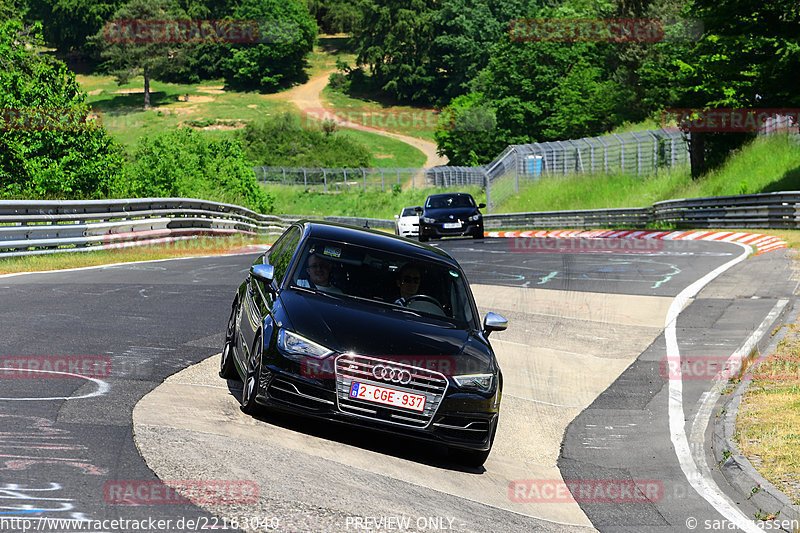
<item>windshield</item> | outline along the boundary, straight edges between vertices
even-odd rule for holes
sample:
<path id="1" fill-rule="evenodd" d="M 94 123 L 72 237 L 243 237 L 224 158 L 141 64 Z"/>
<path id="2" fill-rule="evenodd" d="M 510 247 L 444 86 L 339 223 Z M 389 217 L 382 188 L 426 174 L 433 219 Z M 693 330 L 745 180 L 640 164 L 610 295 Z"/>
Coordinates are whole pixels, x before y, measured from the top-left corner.
<path id="1" fill-rule="evenodd" d="M 417 213 L 413 207 L 407 207 L 402 210 L 401 216 L 404 217 L 417 216 Z"/>
<path id="2" fill-rule="evenodd" d="M 292 276 L 292 286 L 303 288 L 338 296 L 357 298 L 428 316 L 433 316 L 459 323 L 462 327 L 467 323 L 476 324 L 467 286 L 461 271 L 446 264 L 433 261 L 412 259 L 388 252 L 342 243 L 311 239 L 304 247 Z"/>
<path id="3" fill-rule="evenodd" d="M 429 197 L 427 201 L 426 208 L 435 209 L 452 208 L 475 207 L 475 203 L 471 196 L 467 195 L 454 195 L 452 196 L 445 196 Z"/>

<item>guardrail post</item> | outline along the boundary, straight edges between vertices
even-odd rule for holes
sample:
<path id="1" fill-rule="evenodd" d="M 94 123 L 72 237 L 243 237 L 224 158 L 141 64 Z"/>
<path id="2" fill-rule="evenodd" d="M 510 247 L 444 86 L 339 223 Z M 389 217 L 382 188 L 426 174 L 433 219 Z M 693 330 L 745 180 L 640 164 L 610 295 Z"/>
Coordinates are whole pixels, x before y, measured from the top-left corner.
<path id="1" fill-rule="evenodd" d="M 365 168 L 361 168 L 362 172 L 364 188 L 365 193 L 367 189 L 366 178 L 366 173 L 364 169 Z"/>
<path id="2" fill-rule="evenodd" d="M 283 179 L 283 184 L 286 185 L 286 172 L 284 167 L 280 167 L 282 171 Z"/>
<path id="3" fill-rule="evenodd" d="M 622 172 L 625 173 L 625 146 L 624 139 L 623 139 L 617 134 L 611 134 L 613 135 L 617 138 L 620 143 L 620 163 Z"/>
<path id="4" fill-rule="evenodd" d="M 328 192 L 327 181 L 327 177 L 325 168 L 321 168 L 323 174 L 324 192 L 326 193 Z"/>
<path id="5" fill-rule="evenodd" d="M 380 168 L 381 180 L 381 191 L 385 190 L 384 189 L 384 172 L 382 167 Z"/>
<path id="6" fill-rule="evenodd" d="M 491 213 L 492 209 L 491 198 L 491 183 L 489 177 L 488 172 L 484 167 L 483 171 L 484 173 L 485 185 L 487 200 L 486 204 L 487 206 L 487 214 Z"/>
<path id="7" fill-rule="evenodd" d="M 306 169 L 307 168 L 303 167 L 304 184 L 304 189 L 307 189 L 307 174 Z"/>
<path id="8" fill-rule="evenodd" d="M 399 169 L 400 168 L 394 167 L 397 173 L 397 185 L 400 185 L 400 173 Z"/>

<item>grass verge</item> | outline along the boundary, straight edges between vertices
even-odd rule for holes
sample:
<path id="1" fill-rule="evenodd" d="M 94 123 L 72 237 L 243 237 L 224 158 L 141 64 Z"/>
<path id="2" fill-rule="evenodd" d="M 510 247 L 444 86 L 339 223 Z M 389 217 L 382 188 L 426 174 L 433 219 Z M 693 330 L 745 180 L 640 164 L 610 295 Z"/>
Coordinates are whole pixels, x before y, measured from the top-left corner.
<path id="1" fill-rule="evenodd" d="M 773 353 L 752 371 L 753 380 L 744 396 L 737 416 L 735 438 L 740 451 L 764 477 L 786 494 L 796 504 L 800 504 L 800 430 L 800 325 L 794 324 Z"/>
<path id="2" fill-rule="evenodd" d="M 319 217 L 327 215 L 352 216 L 385 219 L 393 219 L 394 214 L 399 214 L 403 207 L 421 205 L 429 194 L 448 191 L 445 189 L 432 188 L 426 189 L 405 189 L 397 192 L 389 185 L 384 192 L 376 189 L 360 190 L 351 190 L 347 192 L 333 193 L 313 192 L 294 187 L 287 187 L 276 185 L 263 185 L 268 192 L 275 195 L 275 213 Z M 477 202 L 485 202 L 485 192 L 477 187 L 465 187 L 461 191 L 471 193 Z"/>
<path id="3" fill-rule="evenodd" d="M 191 257 L 232 253 L 248 245 L 270 243 L 275 238 L 240 236 L 229 237 L 198 237 L 169 243 L 75 253 L 63 253 L 15 257 L 0 259 L 0 274 L 68 269 L 108 264 L 164 259 L 182 257 Z"/>
<path id="4" fill-rule="evenodd" d="M 698 180 L 691 180 L 688 167 L 676 168 L 650 176 L 640 177 L 629 175 L 588 175 L 561 177 L 546 177 L 520 188 L 520 192 L 511 196 L 498 205 L 497 212 L 514 212 L 633 207 L 649 206 L 655 202 L 672 199 L 796 190 L 800 190 L 800 146 L 787 135 L 773 135 L 760 137 L 730 157 L 724 165 Z"/>

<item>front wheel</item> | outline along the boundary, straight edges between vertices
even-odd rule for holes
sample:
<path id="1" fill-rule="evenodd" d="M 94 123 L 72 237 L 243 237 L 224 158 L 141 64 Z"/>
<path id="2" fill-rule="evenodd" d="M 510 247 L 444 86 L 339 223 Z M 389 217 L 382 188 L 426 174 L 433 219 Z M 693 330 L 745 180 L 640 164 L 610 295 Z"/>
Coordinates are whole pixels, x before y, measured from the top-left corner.
<path id="1" fill-rule="evenodd" d="M 255 399 L 258 392 L 258 385 L 261 378 L 261 341 L 259 336 L 253 346 L 253 356 L 251 361 L 248 365 L 247 375 L 245 379 L 242 393 L 241 408 L 243 412 L 252 415 L 259 409 Z"/>
<path id="2" fill-rule="evenodd" d="M 223 349 L 221 354 L 220 369 L 219 373 L 220 377 L 227 379 L 240 379 L 233 360 L 234 354 L 234 347 L 236 334 L 235 329 L 235 324 L 237 307 L 234 303 L 227 327 Z"/>
<path id="3" fill-rule="evenodd" d="M 420 233 L 418 236 L 418 238 L 420 242 L 424 242 L 428 241 L 428 237 L 423 235 Z"/>

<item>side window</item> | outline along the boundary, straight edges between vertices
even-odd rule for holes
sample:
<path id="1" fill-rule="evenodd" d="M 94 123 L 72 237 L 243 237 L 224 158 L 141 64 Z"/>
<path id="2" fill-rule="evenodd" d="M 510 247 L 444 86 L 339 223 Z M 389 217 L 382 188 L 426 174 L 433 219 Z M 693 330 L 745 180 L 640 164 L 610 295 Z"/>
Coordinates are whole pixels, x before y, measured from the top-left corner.
<path id="1" fill-rule="evenodd" d="M 287 234 L 282 237 L 270 251 L 268 258 L 269 264 L 273 265 L 275 269 L 275 285 L 280 286 L 289 267 L 290 262 L 299 242 L 300 236 L 300 230 L 297 228 L 292 228 Z"/>

